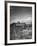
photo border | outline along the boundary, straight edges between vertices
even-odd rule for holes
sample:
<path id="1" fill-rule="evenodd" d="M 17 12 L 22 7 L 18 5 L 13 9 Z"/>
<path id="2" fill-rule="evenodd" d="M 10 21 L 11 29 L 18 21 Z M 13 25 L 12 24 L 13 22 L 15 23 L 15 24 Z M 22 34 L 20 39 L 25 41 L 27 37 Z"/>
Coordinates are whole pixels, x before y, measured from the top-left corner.
<path id="1" fill-rule="evenodd" d="M 34 2 L 26 2 L 14 1 L 5 1 L 5 45 L 15 45 L 26 44 L 32 44 L 36 43 L 36 3 Z M 34 38 L 35 41 L 34 42 L 30 42 L 22 43 L 9 43 L 11 44 L 7 43 L 7 3 L 17 3 L 28 4 L 34 4 L 35 6 L 35 21 L 34 19 L 35 23 L 35 40 Z"/>

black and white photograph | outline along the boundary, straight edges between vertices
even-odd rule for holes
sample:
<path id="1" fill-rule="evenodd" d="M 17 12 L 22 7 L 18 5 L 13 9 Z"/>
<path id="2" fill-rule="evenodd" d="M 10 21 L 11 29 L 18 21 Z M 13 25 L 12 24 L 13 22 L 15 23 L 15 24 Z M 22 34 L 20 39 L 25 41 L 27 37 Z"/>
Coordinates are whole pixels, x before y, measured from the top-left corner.
<path id="1" fill-rule="evenodd" d="M 25 39 L 32 39 L 32 7 L 24 7 L 14 6 L 10 6 L 10 40 L 14 40 Z"/>
<path id="2" fill-rule="evenodd" d="M 27 44 L 31 43 L 35 43 L 35 31 L 36 33 L 35 26 L 35 15 L 36 17 L 35 10 L 35 3 L 30 3 L 30 5 L 28 1 L 28 3 L 26 2 L 23 3 L 19 2 L 7 2 L 6 5 L 7 9 L 6 7 L 6 11 L 7 15 L 6 13 L 7 17 L 6 15 L 7 19 L 7 28 L 6 26 L 7 30 L 6 33 L 7 31 L 6 35 L 7 39 L 5 41 L 7 40 L 7 43 L 10 44 L 14 44 L 14 43 L 16 44 L 19 43 L 17 44 L 21 43 L 19 44 L 26 43 L 24 44 L 29 43 Z"/>

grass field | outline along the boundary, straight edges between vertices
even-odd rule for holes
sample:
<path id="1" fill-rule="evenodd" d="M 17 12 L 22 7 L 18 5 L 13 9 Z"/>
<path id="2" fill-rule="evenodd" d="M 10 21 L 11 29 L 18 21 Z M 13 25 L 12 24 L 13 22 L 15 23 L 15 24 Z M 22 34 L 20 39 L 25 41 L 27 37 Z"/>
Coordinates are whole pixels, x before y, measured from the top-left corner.
<path id="1" fill-rule="evenodd" d="M 11 25 L 10 30 L 10 40 L 14 40 L 25 39 L 31 39 L 32 37 L 32 27 L 28 28 L 28 26 L 26 29 L 21 26 L 19 26 Z"/>

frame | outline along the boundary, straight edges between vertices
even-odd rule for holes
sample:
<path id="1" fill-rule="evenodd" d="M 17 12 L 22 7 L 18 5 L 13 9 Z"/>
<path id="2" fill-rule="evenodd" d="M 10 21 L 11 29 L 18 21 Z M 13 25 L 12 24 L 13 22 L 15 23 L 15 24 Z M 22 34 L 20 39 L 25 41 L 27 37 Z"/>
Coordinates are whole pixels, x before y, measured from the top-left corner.
<path id="1" fill-rule="evenodd" d="M 36 3 L 35 2 L 20 2 L 20 1 L 18 2 L 17 1 L 5 1 L 5 45 L 33 44 L 33 43 L 36 43 Z M 28 7 L 32 7 L 32 15 L 33 15 L 32 24 L 33 24 L 33 27 L 32 27 L 33 29 L 32 30 L 33 30 L 33 33 L 32 33 L 33 35 L 32 35 L 32 39 L 29 40 L 29 43 L 27 39 L 24 43 L 24 40 L 19 40 L 19 41 L 21 41 L 21 42 L 15 42 L 18 41 L 18 40 L 14 40 L 15 39 L 9 41 L 10 38 L 9 35 L 11 34 L 9 32 L 10 32 L 10 29 L 9 26 L 10 26 L 10 22 L 9 21 L 10 21 L 10 16 L 11 14 L 9 15 L 10 12 L 10 8 L 9 7 L 13 7 L 14 8 L 14 5 L 15 7 L 24 7 L 24 6 L 28 8 Z M 17 12 L 16 14 L 18 13 L 19 10 L 15 12 Z M 18 8 L 18 9 L 20 9 L 20 8 Z M 18 25 L 18 24 L 15 24 Z M 33 11 L 35 11 L 33 12 Z M 11 23 L 13 23 L 11 22 Z M 34 39 L 32 40 L 32 39 Z M 16 8 L 17 9 L 17 8 Z M 21 8 L 22 9 L 22 8 Z M 24 8 L 23 8 L 24 9 Z M 12 10 L 12 9 L 11 10 Z M 15 14 L 15 13 L 14 13 Z M 16 20 L 15 20 L 16 21 Z M 19 22 L 18 22 L 19 23 Z M 34 24 L 33 23 L 34 23 Z M 8 31 L 9 31 L 9 32 Z M 11 36 L 12 37 L 12 36 Z M 14 41 L 13 40 L 14 40 Z M 30 41 L 31 40 L 31 41 Z M 23 42 L 22 41 L 23 41 Z"/>

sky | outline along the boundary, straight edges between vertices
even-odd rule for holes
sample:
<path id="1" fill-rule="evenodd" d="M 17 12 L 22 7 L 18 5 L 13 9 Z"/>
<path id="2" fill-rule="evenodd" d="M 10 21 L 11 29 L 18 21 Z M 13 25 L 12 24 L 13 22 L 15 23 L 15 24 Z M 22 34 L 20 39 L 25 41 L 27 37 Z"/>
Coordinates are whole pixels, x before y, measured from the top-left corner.
<path id="1" fill-rule="evenodd" d="M 16 22 L 20 21 L 20 23 L 25 23 L 23 22 L 28 23 L 32 22 L 32 7 L 21 7 L 17 6 L 19 7 L 15 6 L 10 6 L 10 24 L 15 23 L 13 22 L 18 23 Z"/>

